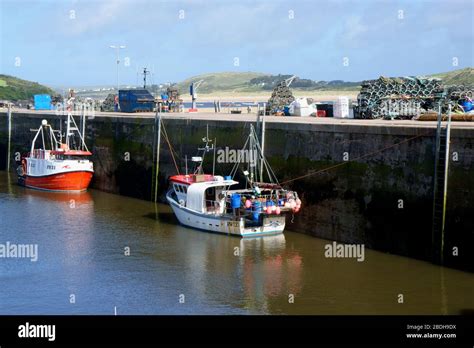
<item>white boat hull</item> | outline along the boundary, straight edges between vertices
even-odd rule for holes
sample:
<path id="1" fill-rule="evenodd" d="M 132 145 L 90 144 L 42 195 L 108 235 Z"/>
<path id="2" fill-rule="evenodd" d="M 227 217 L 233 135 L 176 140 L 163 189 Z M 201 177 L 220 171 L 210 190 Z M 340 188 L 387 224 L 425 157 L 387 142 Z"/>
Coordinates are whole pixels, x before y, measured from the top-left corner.
<path id="1" fill-rule="evenodd" d="M 285 217 L 281 215 L 268 215 L 264 217 L 262 226 L 253 226 L 245 227 L 245 223 L 243 219 L 235 219 L 218 214 L 198 213 L 181 205 L 168 195 L 166 197 L 180 223 L 184 225 L 192 228 L 211 232 L 237 236 L 242 237 L 254 237 L 268 235 L 275 235 L 283 233 L 285 226 Z"/>

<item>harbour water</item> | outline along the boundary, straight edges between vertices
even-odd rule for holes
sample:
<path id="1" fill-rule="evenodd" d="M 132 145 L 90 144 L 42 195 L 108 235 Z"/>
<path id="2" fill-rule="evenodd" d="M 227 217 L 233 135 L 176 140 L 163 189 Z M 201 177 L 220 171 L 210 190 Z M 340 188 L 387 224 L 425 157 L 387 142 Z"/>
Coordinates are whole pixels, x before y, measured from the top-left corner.
<path id="1" fill-rule="evenodd" d="M 0 172 L 0 244 L 33 244 L 38 246 L 37 262 L 28 258 L 0 257 L 0 314 L 179 314 L 454 314 L 474 310 L 474 274 L 436 266 L 427 262 L 366 250 L 363 263 L 354 258 L 325 258 L 325 246 L 333 242 L 288 231 L 282 236 L 243 240 L 238 238 L 196 231 L 179 225 L 168 206 L 92 190 L 82 194 L 47 193 L 23 188 L 15 185 L 16 175 Z"/>

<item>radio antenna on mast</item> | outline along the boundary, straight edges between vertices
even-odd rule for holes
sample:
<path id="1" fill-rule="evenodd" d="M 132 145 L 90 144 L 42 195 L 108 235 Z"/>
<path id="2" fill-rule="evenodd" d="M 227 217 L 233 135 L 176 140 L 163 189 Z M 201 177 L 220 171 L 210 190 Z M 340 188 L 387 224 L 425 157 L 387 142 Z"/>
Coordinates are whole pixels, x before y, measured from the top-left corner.
<path id="1" fill-rule="evenodd" d="M 151 74 L 151 73 L 145 66 L 143 69 L 143 88 L 146 89 L 146 81 L 147 75 Z"/>

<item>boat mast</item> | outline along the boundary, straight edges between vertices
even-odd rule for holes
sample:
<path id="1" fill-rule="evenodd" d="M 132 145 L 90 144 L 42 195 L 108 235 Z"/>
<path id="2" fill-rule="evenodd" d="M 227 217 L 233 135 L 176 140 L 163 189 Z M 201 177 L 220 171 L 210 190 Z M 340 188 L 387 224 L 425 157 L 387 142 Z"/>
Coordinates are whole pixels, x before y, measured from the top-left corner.
<path id="1" fill-rule="evenodd" d="M 46 141 L 44 133 L 44 129 L 47 128 L 49 131 L 49 141 L 50 139 L 51 150 L 52 150 L 56 149 L 54 148 L 55 144 L 57 146 L 58 142 L 54 134 L 52 127 L 48 124 L 46 120 L 42 120 L 42 124 L 41 125 L 36 132 L 35 136 L 33 139 L 30 150 L 30 155 L 32 155 L 34 150 L 36 141 L 41 132 L 43 146 L 43 150 L 46 150 Z"/>
<path id="2" fill-rule="evenodd" d="M 84 143 L 85 135 L 85 126 L 86 120 L 85 109 L 85 105 L 82 105 L 82 116 L 81 114 L 82 122 L 82 138 L 83 140 L 81 146 L 81 150 L 85 150 L 85 141 Z"/>
<path id="3" fill-rule="evenodd" d="M 214 142 L 214 147 L 213 162 L 213 168 L 212 173 L 213 177 L 215 175 L 215 171 L 216 157 L 216 143 L 217 141 L 215 137 Z"/>
<path id="4" fill-rule="evenodd" d="M 253 125 L 250 125 L 249 143 L 249 147 L 248 151 L 249 155 L 248 157 L 250 157 L 250 153 L 252 152 L 253 146 L 253 133 L 252 135 L 253 129 Z M 251 173 L 250 174 L 249 181 L 252 186 L 254 175 L 254 174 L 252 170 L 251 161 L 248 161 L 247 166 L 247 172 Z"/>
<path id="5" fill-rule="evenodd" d="M 249 161 L 248 170 L 250 173 L 250 178 L 249 182 L 253 185 L 256 180 L 257 182 L 260 177 L 260 182 L 264 182 L 263 171 L 265 168 L 269 181 L 272 183 L 278 183 L 276 176 L 271 168 L 269 164 L 266 160 L 264 155 L 255 130 L 253 126 L 254 125 L 250 125 L 249 146 L 249 156 L 247 156 Z"/>
<path id="6" fill-rule="evenodd" d="M 72 134 L 70 130 L 70 113 L 68 113 L 67 118 L 66 138 L 66 145 L 67 149 L 70 149 L 70 135 L 72 135 Z"/>
<path id="7" fill-rule="evenodd" d="M 41 133 L 43 146 L 43 150 L 45 150 L 45 145 L 44 130 L 44 126 L 42 123 L 41 129 Z"/>
<path id="8" fill-rule="evenodd" d="M 51 150 L 55 150 L 55 149 L 54 145 L 53 140 L 54 133 L 51 127 L 50 130 L 50 140 Z"/>
<path id="9" fill-rule="evenodd" d="M 248 158 L 249 166 L 249 170 L 251 174 L 251 183 L 258 181 L 259 175 L 259 162 L 260 158 L 258 150 L 258 139 L 256 135 L 255 129 L 252 124 L 250 128 L 250 133 L 249 137 L 250 137 L 249 149 Z M 259 180 L 262 181 L 264 180 Z"/>
<path id="10" fill-rule="evenodd" d="M 262 117 L 262 121 L 261 128 L 262 126 L 261 137 L 261 155 L 262 157 L 260 165 L 260 181 L 263 182 L 263 175 L 264 159 L 264 155 L 265 137 L 265 115 L 263 115 Z"/>
<path id="11" fill-rule="evenodd" d="M 263 171 L 265 168 L 269 182 L 278 184 L 278 179 L 264 156 L 257 134 L 253 125 L 250 125 L 250 131 L 246 141 L 242 149 L 248 151 L 247 155 L 240 156 L 231 171 L 231 176 L 234 177 L 240 165 L 243 165 L 246 170 L 242 171 L 246 178 L 247 182 L 250 186 L 254 186 L 258 185 L 258 180 L 263 183 L 264 181 Z M 245 166 L 244 162 L 248 164 Z"/>
<path id="12" fill-rule="evenodd" d="M 34 155 L 33 154 L 35 143 L 39 135 L 42 130 L 43 125 L 45 124 L 46 120 L 44 120 L 43 119 L 42 124 L 39 129 L 38 129 L 36 134 L 32 142 L 30 152 L 30 156 Z"/>
<path id="13" fill-rule="evenodd" d="M 210 151 L 213 150 L 215 151 L 215 147 L 213 143 L 210 147 L 208 143 L 212 143 L 212 140 L 209 140 L 208 129 L 208 124 L 206 127 L 206 137 L 201 140 L 205 143 L 205 146 L 201 148 L 198 148 L 198 151 L 202 151 L 202 155 L 200 158 L 200 162 L 197 169 L 195 170 L 195 174 L 203 174 L 203 165 L 205 157 L 205 154 Z"/>
<path id="14" fill-rule="evenodd" d="M 59 121 L 60 119 L 59 125 L 60 123 L 59 134 L 59 143 L 62 144 L 62 136 L 63 138 L 62 131 L 63 126 L 62 121 L 62 115 L 59 115 Z"/>
<path id="15" fill-rule="evenodd" d="M 72 136 L 74 142 L 74 132 L 75 130 L 78 134 L 81 142 L 81 145 L 77 148 L 81 149 L 81 148 L 87 151 L 89 151 L 86 144 L 85 145 L 84 135 L 85 134 L 81 133 L 71 113 L 68 113 L 67 118 L 66 140 L 66 145 L 69 150 L 70 148 L 70 140 Z"/>

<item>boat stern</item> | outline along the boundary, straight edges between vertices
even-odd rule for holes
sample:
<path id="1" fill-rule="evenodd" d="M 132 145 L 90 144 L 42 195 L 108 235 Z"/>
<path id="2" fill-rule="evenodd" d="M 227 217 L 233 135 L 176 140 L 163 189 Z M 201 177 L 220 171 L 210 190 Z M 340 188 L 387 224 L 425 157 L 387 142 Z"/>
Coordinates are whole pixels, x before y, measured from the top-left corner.
<path id="1" fill-rule="evenodd" d="M 257 226 L 251 226 L 243 227 L 240 233 L 242 237 L 256 237 L 261 236 L 282 234 L 284 232 L 286 221 L 284 215 L 268 215 L 263 217 L 263 221 L 261 225 Z"/>

